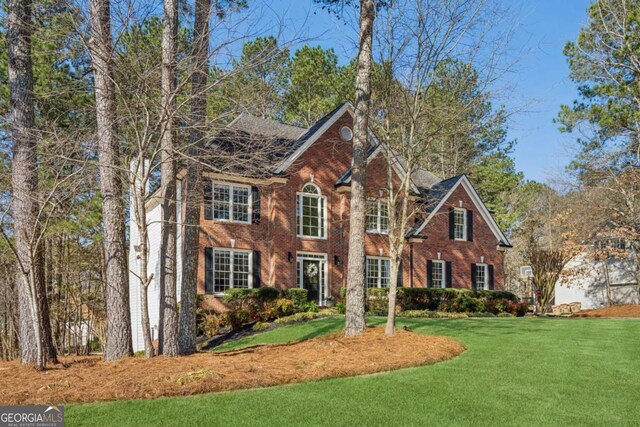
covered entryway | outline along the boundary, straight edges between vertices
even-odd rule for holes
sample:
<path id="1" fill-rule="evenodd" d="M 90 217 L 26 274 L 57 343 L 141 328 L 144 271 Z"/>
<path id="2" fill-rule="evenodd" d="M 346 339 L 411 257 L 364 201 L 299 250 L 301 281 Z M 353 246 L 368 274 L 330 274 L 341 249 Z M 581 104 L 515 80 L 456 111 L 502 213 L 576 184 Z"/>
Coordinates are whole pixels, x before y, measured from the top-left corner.
<path id="1" fill-rule="evenodd" d="M 325 305 L 328 290 L 327 271 L 327 255 L 323 254 L 298 252 L 297 257 L 297 270 L 298 286 L 307 290 L 309 300 L 314 301 L 321 306 Z"/>

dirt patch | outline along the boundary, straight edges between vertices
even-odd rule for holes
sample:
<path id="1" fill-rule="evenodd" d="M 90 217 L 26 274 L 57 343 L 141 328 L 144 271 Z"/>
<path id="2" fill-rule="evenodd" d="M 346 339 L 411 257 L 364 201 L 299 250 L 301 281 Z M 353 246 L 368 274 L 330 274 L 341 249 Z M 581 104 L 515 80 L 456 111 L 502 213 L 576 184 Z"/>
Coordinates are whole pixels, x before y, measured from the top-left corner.
<path id="1" fill-rule="evenodd" d="M 609 318 L 618 317 L 640 317 L 640 305 L 618 305 L 620 306 L 615 306 L 596 309 L 583 310 L 573 316 L 580 317 L 605 317 Z"/>
<path id="2" fill-rule="evenodd" d="M 103 362 L 97 357 L 74 357 L 62 358 L 62 364 L 52 366 L 42 373 L 14 362 L 0 363 L 0 403 L 5 404 L 42 404 L 86 402 L 190 395 L 208 392 L 260 387 L 337 377 L 359 375 L 435 363 L 453 358 L 465 350 L 461 343 L 450 338 L 423 335 L 401 330 L 392 337 L 386 337 L 381 328 L 369 328 L 365 333 L 353 338 L 345 338 L 341 333 L 286 345 L 260 346 L 223 353 L 200 353 L 190 356 L 177 358 L 157 357 L 149 360 L 142 358 L 130 358 L 116 362 Z"/>

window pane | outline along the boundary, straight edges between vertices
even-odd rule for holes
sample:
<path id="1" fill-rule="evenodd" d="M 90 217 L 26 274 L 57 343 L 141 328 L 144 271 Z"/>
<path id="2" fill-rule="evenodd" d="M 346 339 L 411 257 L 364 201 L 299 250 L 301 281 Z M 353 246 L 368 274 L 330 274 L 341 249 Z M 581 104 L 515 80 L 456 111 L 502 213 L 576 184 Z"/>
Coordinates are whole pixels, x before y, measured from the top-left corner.
<path id="1" fill-rule="evenodd" d="M 444 263 L 437 261 L 433 261 L 432 266 L 432 283 L 434 287 L 444 287 L 443 284 L 443 276 L 444 278 L 443 265 Z"/>
<path id="2" fill-rule="evenodd" d="M 308 184 L 308 185 L 305 186 L 302 191 L 304 193 L 315 194 L 319 194 L 318 188 L 313 185 Z"/>
<path id="3" fill-rule="evenodd" d="M 378 261 L 380 261 L 381 266 L 380 283 L 381 287 L 385 288 L 389 288 L 390 272 L 390 260 L 382 259 Z"/>
<path id="4" fill-rule="evenodd" d="M 218 293 L 222 293 L 229 289 L 231 284 L 231 253 L 228 251 L 215 250 L 214 255 L 214 292 Z"/>
<path id="5" fill-rule="evenodd" d="M 378 259 L 372 259 L 366 258 L 366 287 L 378 287 Z"/>
<path id="6" fill-rule="evenodd" d="M 366 203 L 366 229 L 369 231 L 378 231 L 378 216 L 377 207 L 378 205 L 376 201 L 368 200 Z"/>
<path id="7" fill-rule="evenodd" d="M 233 257 L 233 288 L 249 288 L 249 253 L 245 252 L 234 252 Z"/>
<path id="8" fill-rule="evenodd" d="M 487 266 L 485 265 L 477 265 L 476 268 L 476 281 L 478 289 L 486 289 L 486 270 Z"/>
<path id="9" fill-rule="evenodd" d="M 319 237 L 324 237 L 324 218 L 323 199 L 315 196 L 301 196 L 302 204 L 301 210 L 302 218 L 301 217 L 302 225 L 302 236 Z"/>
<path id="10" fill-rule="evenodd" d="M 380 205 L 380 231 L 383 232 L 387 232 L 388 230 L 389 223 L 388 210 L 388 206 L 386 202 L 381 202 Z"/>
<path id="11" fill-rule="evenodd" d="M 233 221 L 249 222 L 249 189 L 245 187 L 233 187 Z"/>
<path id="12" fill-rule="evenodd" d="M 214 184 L 214 189 L 213 195 L 214 203 L 214 219 L 219 219 L 228 220 L 230 217 L 230 187 L 227 185 Z"/>
<path id="13" fill-rule="evenodd" d="M 466 211 L 462 210 L 454 210 L 454 239 L 465 239 L 465 223 Z"/>

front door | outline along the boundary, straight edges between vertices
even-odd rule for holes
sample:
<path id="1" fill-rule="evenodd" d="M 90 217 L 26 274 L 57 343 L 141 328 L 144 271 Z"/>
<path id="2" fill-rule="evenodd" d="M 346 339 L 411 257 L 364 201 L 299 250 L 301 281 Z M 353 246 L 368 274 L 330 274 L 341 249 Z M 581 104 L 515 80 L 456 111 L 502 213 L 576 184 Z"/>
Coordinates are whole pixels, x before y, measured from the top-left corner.
<path id="1" fill-rule="evenodd" d="M 327 291 L 326 270 L 326 255 L 306 253 L 302 254 L 298 253 L 298 286 L 307 290 L 309 301 L 314 301 L 319 305 L 324 305 Z"/>
<path id="2" fill-rule="evenodd" d="M 303 266 L 302 264 L 303 274 L 303 288 L 308 291 L 308 299 L 311 301 L 315 301 L 319 303 L 320 299 L 320 276 L 321 278 L 320 269 L 321 266 L 320 261 L 314 260 L 303 260 Z"/>

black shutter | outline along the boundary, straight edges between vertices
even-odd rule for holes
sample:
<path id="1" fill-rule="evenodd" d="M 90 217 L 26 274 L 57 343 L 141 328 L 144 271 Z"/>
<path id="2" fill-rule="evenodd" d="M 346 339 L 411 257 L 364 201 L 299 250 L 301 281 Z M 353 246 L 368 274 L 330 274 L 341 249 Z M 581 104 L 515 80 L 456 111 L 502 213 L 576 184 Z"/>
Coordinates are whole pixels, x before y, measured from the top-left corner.
<path id="1" fill-rule="evenodd" d="M 253 283 L 253 288 L 257 288 L 261 287 L 261 255 L 260 251 L 255 251 L 254 249 L 252 256 L 252 261 Z"/>
<path id="2" fill-rule="evenodd" d="M 452 288 L 452 262 L 448 261 L 445 263 L 445 267 L 446 275 L 445 277 L 446 281 L 446 288 Z"/>
<path id="3" fill-rule="evenodd" d="M 402 287 L 403 285 L 403 265 L 402 260 L 401 260 L 398 265 L 397 280 L 397 285 L 398 287 Z"/>
<path id="4" fill-rule="evenodd" d="M 212 184 L 210 180 L 205 180 L 203 187 L 204 193 L 204 218 L 207 220 L 213 220 L 213 211 L 212 213 L 213 205 L 213 197 Z"/>
<path id="5" fill-rule="evenodd" d="M 432 288 L 433 286 L 432 276 L 433 270 L 433 263 L 430 259 L 429 261 L 428 259 L 426 268 L 427 272 L 427 286 L 428 288 Z"/>
<path id="6" fill-rule="evenodd" d="M 450 240 L 454 240 L 455 235 L 454 234 L 454 212 L 455 212 L 453 208 L 450 208 L 449 211 L 449 236 Z"/>
<path id="7" fill-rule="evenodd" d="M 468 209 L 467 214 L 467 240 L 469 241 L 473 241 L 473 211 Z"/>
<path id="8" fill-rule="evenodd" d="M 492 265 L 488 265 L 488 280 L 489 290 L 494 290 L 494 266 Z"/>
<path id="9" fill-rule="evenodd" d="M 252 204 L 252 224 L 260 224 L 260 192 L 257 186 L 251 186 Z"/>
<path id="10" fill-rule="evenodd" d="M 213 248 L 205 248 L 205 293 L 213 293 Z"/>
<path id="11" fill-rule="evenodd" d="M 474 263 L 472 264 L 471 265 L 471 276 L 472 290 L 476 290 L 477 288 L 477 281 L 476 283 L 477 275 L 477 267 L 475 263 Z"/>

